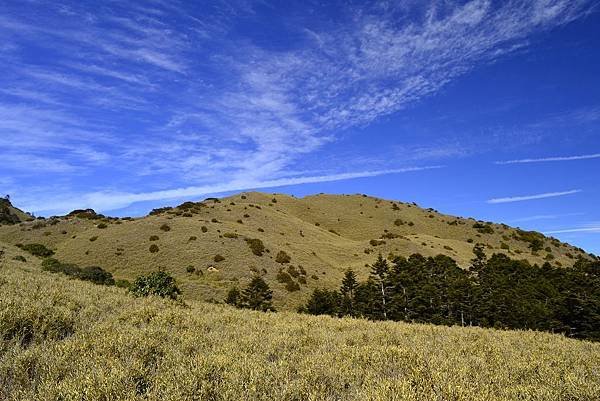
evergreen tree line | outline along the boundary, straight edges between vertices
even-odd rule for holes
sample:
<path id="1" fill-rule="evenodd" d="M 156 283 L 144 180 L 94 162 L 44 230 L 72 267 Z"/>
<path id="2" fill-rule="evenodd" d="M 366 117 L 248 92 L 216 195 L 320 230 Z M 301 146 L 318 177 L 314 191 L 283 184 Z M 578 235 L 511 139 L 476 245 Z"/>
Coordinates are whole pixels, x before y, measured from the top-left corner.
<path id="1" fill-rule="evenodd" d="M 490 327 L 512 329 L 530 329 L 562 333 L 573 338 L 600 340 L 600 261 L 578 260 L 572 267 L 566 268 L 553 267 L 547 263 L 542 266 L 532 265 L 523 260 L 513 260 L 503 254 L 495 254 L 487 260 L 481 246 L 475 246 L 474 251 L 475 256 L 468 271 L 459 267 L 454 259 L 444 255 L 430 257 L 414 254 L 408 258 L 398 257 L 389 262 L 380 255 L 372 266 L 370 275 L 366 281 L 360 283 L 352 269 L 347 271 L 338 290 L 315 289 L 307 304 L 299 311 L 316 315 L 346 316 L 359 317 L 375 320 L 388 320 L 453 325 Z"/>

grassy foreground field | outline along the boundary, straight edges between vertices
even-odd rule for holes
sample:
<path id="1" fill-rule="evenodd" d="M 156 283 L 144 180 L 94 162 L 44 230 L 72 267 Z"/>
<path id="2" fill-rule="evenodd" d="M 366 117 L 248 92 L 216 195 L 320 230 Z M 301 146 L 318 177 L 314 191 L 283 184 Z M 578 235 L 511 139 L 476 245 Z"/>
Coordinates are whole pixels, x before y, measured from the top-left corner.
<path id="1" fill-rule="evenodd" d="M 13 260 L 20 250 L 4 245 L 0 266 L 0 399 L 15 400 L 397 400 L 597 400 L 600 393 L 600 344 L 573 340 L 552 334 L 406 324 L 305 316 L 292 313 L 267 314 L 196 302 L 183 305 L 152 298 L 135 299 L 119 288 L 98 286 L 39 271 L 39 260 L 24 262 Z"/>

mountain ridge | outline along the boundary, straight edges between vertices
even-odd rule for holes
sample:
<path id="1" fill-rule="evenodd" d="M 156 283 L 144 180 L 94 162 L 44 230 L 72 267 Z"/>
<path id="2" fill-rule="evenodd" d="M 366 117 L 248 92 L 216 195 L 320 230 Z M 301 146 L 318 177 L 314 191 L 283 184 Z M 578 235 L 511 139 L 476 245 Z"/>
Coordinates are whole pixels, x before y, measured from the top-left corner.
<path id="1" fill-rule="evenodd" d="M 442 254 L 452 257 L 462 268 L 467 268 L 473 256 L 472 247 L 478 243 L 484 244 L 486 254 L 504 253 L 515 259 L 525 259 L 532 263 L 568 266 L 579 257 L 593 258 L 582 250 L 541 234 L 499 224 L 443 214 L 433 209 L 423 209 L 416 204 L 382 199 L 363 195 L 338 195 L 318 194 L 299 198 L 278 193 L 244 192 L 222 198 L 209 198 L 199 202 L 186 202 L 176 207 L 155 209 L 149 215 L 135 219 L 106 217 L 89 210 L 78 210 L 64 216 L 0 226 L 0 240 L 12 244 L 40 243 L 54 250 L 56 259 L 70 263 L 102 266 L 119 279 L 133 280 L 136 276 L 162 268 L 177 277 L 186 298 L 221 301 L 229 287 L 244 285 L 255 273 L 264 276 L 274 290 L 274 300 L 277 308 L 292 309 L 303 303 L 314 288 L 335 288 L 347 268 L 353 268 L 361 278 L 365 278 L 377 254 L 406 256 L 415 253 L 431 256 Z M 290 285 L 286 273 L 295 284 Z"/>

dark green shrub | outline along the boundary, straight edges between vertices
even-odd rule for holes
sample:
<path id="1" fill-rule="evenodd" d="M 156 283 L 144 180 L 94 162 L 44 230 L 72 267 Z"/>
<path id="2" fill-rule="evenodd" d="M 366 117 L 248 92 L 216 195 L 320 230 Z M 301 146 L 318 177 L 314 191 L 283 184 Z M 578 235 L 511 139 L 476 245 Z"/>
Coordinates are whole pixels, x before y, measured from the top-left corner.
<path id="1" fill-rule="evenodd" d="M 170 226 L 166 224 L 162 224 L 160 227 L 161 230 L 165 232 L 167 232 L 171 230 Z"/>
<path id="2" fill-rule="evenodd" d="M 190 236 L 188 240 L 189 241 L 193 241 L 197 240 L 197 237 L 195 236 Z"/>
<path id="3" fill-rule="evenodd" d="M 88 241 L 92 242 L 96 241 L 98 238 L 98 236 L 94 236 L 88 239 L 90 240 Z"/>
<path id="4" fill-rule="evenodd" d="M 26 258 L 21 255 L 16 255 L 18 256 L 13 257 L 13 260 L 22 262 L 26 262 L 27 261 Z"/>
<path id="5" fill-rule="evenodd" d="M 258 256 L 262 256 L 265 250 L 265 248 L 263 243 L 260 239 L 250 238 L 245 239 L 245 240 L 254 255 Z"/>
<path id="6" fill-rule="evenodd" d="M 150 253 L 155 253 L 159 252 L 159 248 L 156 244 L 152 244 L 149 248 Z"/>
<path id="7" fill-rule="evenodd" d="M 137 297 L 155 295 L 165 298 L 176 299 L 181 293 L 180 289 L 177 287 L 175 279 L 164 271 L 158 271 L 145 276 L 138 277 L 131 286 L 129 290 L 133 295 Z"/>
<path id="8" fill-rule="evenodd" d="M 213 257 L 214 262 L 218 262 L 217 263 L 225 260 L 225 257 L 221 256 L 223 255 L 218 254 Z"/>
<path id="9" fill-rule="evenodd" d="M 223 237 L 233 239 L 237 239 L 239 234 L 235 233 L 228 232 L 223 234 Z"/>
<path id="10" fill-rule="evenodd" d="M 382 240 L 372 239 L 369 242 L 371 246 L 379 246 L 385 244 L 386 242 Z"/>
<path id="11" fill-rule="evenodd" d="M 34 243 L 32 244 L 27 244 L 18 246 L 23 250 L 35 256 L 44 257 L 48 257 L 54 255 L 54 251 L 53 251 L 49 249 L 45 246 L 41 244 Z"/>
<path id="12" fill-rule="evenodd" d="M 100 229 L 104 229 L 108 227 L 107 224 L 103 223 L 101 223 L 97 225 L 97 228 Z"/>
<path id="13" fill-rule="evenodd" d="M 288 263 L 291 261 L 291 257 L 284 251 L 282 250 L 281 252 L 280 250 L 276 256 L 276 262 L 279 263 L 283 264 Z"/>
<path id="14" fill-rule="evenodd" d="M 153 235 L 149 237 L 149 241 L 158 241 L 159 239 L 160 238 L 156 235 Z"/>
<path id="15" fill-rule="evenodd" d="M 96 284 L 103 285 L 114 285 L 115 281 L 113 278 L 111 273 L 104 270 L 100 267 L 96 266 L 90 266 L 79 269 L 81 270 L 74 275 L 81 280 L 88 281 Z"/>
<path id="16" fill-rule="evenodd" d="M 202 226 L 201 229 L 202 232 L 205 233 L 209 230 L 208 229 L 206 226 Z"/>
<path id="17" fill-rule="evenodd" d="M 472 227 L 482 234 L 492 234 L 495 232 L 490 224 L 484 224 L 477 222 L 475 223 L 474 223 Z"/>
<path id="18" fill-rule="evenodd" d="M 187 273 L 191 273 L 190 274 L 195 272 L 195 270 L 196 270 L 194 266 L 188 266 L 186 269 Z"/>

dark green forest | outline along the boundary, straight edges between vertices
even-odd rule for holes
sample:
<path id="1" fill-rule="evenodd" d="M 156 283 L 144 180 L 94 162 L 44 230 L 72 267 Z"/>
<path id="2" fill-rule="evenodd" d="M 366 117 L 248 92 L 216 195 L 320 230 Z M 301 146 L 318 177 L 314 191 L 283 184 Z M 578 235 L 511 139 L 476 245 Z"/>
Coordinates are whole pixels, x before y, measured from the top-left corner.
<path id="1" fill-rule="evenodd" d="M 487 260 L 481 246 L 475 246 L 474 258 L 469 269 L 461 269 L 453 258 L 443 255 L 428 258 L 416 253 L 408 258 L 396 257 L 389 261 L 381 256 L 372 264 L 370 275 L 366 281 L 360 283 L 352 270 L 347 270 L 339 290 L 315 289 L 307 304 L 299 311 L 315 315 L 348 316 L 366 318 L 373 320 L 388 320 L 453 325 L 490 327 L 504 329 L 529 329 L 561 333 L 570 337 L 600 341 L 600 261 L 579 260 L 571 267 L 554 267 L 547 263 L 541 266 L 533 265 L 523 260 L 514 260 L 502 254 L 495 254 Z"/>

